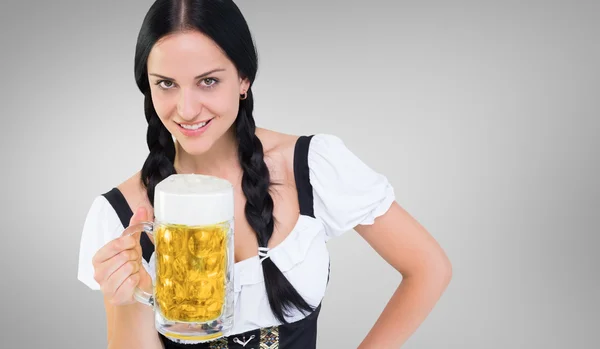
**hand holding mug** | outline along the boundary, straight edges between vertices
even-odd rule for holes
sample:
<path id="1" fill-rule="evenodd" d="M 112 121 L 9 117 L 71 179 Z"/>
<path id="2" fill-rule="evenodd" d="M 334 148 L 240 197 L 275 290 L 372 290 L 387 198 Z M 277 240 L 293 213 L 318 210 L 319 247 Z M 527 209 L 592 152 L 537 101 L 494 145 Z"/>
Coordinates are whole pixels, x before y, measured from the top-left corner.
<path id="1" fill-rule="evenodd" d="M 112 305 L 120 305 L 131 304 L 135 302 L 134 295 L 135 288 L 138 287 L 144 290 L 150 291 L 152 287 L 152 281 L 150 276 L 142 265 L 142 252 L 140 244 L 140 237 L 139 233 L 130 234 L 130 231 L 126 229 L 120 237 L 109 242 L 97 251 L 92 260 L 93 266 L 95 271 L 94 276 L 95 281 L 100 285 L 101 290 L 105 297 Z M 141 222 L 147 221 L 147 211 L 143 208 L 138 208 L 130 221 L 130 225 L 135 225 Z"/>

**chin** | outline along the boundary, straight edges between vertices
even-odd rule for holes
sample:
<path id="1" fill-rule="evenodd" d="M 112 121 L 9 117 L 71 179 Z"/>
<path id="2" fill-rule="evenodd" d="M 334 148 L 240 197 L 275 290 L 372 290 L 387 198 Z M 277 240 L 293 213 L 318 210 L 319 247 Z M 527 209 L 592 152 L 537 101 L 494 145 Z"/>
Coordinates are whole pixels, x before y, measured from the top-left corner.
<path id="1" fill-rule="evenodd" d="M 206 140 L 199 139 L 197 140 L 182 140 L 184 141 L 177 140 L 181 148 L 187 153 L 193 156 L 200 155 L 204 154 L 210 150 L 214 142 Z"/>

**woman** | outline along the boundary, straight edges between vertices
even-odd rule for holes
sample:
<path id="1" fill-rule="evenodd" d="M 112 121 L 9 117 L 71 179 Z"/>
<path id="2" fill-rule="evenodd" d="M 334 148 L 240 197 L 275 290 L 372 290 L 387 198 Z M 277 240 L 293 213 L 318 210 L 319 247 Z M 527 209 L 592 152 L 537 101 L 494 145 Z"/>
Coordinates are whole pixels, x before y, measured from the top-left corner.
<path id="1" fill-rule="evenodd" d="M 142 24 L 135 53 L 135 76 L 138 87 L 144 95 L 149 155 L 140 171 L 112 190 L 95 198 L 86 219 L 81 242 L 79 279 L 91 288 L 102 290 L 106 308 L 109 348 L 257 348 L 304 349 L 316 347 L 316 321 L 329 276 L 329 257 L 324 243 L 329 239 L 353 228 L 387 261 L 403 275 L 403 281 L 360 348 L 398 348 L 424 319 L 449 283 L 451 264 L 433 238 L 395 202 L 394 191 L 385 177 L 373 171 L 353 154 L 337 136 L 323 134 L 299 137 L 254 127 L 252 86 L 257 72 L 257 56 L 249 29 L 239 10 L 231 0 L 158 0 L 151 7 Z M 208 343 L 182 344 L 163 336 L 155 330 L 152 309 L 133 300 L 133 287 L 151 290 L 153 246 L 143 239 L 137 241 L 131 236 L 120 236 L 126 225 L 152 219 L 154 186 L 173 173 L 200 173 L 228 179 L 235 187 L 235 245 L 236 277 L 243 280 L 235 306 L 235 325 L 232 335 Z M 269 247 L 268 258 L 258 258 L 258 247 Z"/>

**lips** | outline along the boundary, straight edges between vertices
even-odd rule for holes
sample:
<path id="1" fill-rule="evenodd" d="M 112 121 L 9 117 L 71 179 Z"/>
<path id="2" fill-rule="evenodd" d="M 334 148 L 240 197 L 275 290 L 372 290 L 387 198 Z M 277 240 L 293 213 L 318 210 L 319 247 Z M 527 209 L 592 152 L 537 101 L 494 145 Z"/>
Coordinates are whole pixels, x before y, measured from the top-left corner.
<path id="1" fill-rule="evenodd" d="M 204 121 L 193 123 L 178 123 L 179 126 L 186 129 L 190 130 L 194 130 L 202 127 L 207 125 L 212 119 L 209 119 Z"/>
<path id="2" fill-rule="evenodd" d="M 182 124 L 178 124 L 180 132 L 185 136 L 191 137 L 196 136 L 198 136 L 205 132 L 207 128 L 211 125 L 212 121 L 214 118 L 201 122 L 197 122 L 193 124 L 188 123 Z"/>

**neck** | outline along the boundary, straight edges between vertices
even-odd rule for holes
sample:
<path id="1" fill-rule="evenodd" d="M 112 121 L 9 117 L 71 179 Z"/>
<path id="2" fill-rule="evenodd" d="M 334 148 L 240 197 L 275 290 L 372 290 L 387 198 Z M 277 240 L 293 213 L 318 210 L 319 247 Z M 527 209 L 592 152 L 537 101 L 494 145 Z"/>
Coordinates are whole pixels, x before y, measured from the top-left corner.
<path id="1" fill-rule="evenodd" d="M 209 175 L 227 179 L 234 173 L 241 171 L 238 158 L 238 147 L 233 128 L 231 128 L 221 137 L 214 143 L 210 150 L 200 155 L 192 155 L 186 152 L 178 142 L 175 143 L 176 153 L 174 164 L 177 173 L 191 173 Z"/>

